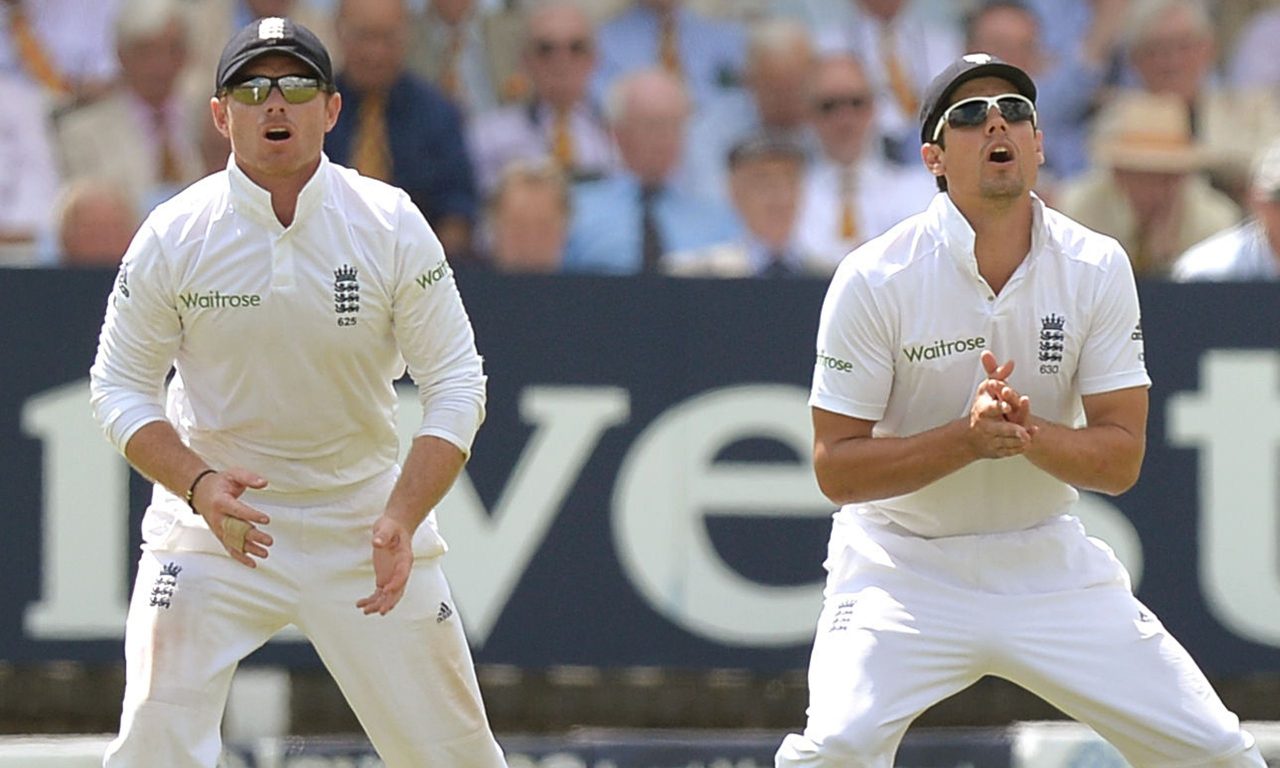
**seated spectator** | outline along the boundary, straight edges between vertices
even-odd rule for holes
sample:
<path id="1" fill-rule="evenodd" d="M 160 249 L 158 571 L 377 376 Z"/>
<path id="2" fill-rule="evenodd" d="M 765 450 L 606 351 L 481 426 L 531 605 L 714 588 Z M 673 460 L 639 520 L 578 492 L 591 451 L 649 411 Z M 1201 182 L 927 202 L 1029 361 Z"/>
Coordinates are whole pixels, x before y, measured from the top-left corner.
<path id="1" fill-rule="evenodd" d="M 471 230 L 477 211 L 476 190 L 462 132 L 460 113 L 438 89 L 405 70 L 409 18 L 403 0 L 341 0 L 335 25 L 345 67 L 337 74 L 337 86 L 344 103 L 335 126 L 325 139 L 325 151 L 333 161 L 404 189 L 422 211 L 455 265 L 470 259 Z"/>
<path id="2" fill-rule="evenodd" d="M 1045 163 L 1040 178 L 1065 179 L 1079 174 L 1088 169 L 1087 136 L 1089 121 L 1108 74 L 1108 69 L 1117 46 L 1121 27 L 1116 14 L 1094 14 L 1086 36 L 1079 46 L 1061 58 L 1052 58 L 1042 45 L 1042 20 L 1030 6 L 1019 0 L 987 0 L 966 21 L 966 52 L 987 52 L 1022 69 L 1032 76 L 1037 86 L 1038 125 L 1044 132 Z M 1115 3 L 1101 7 L 1115 8 Z"/>
<path id="3" fill-rule="evenodd" d="M 591 20 L 576 2 L 555 0 L 537 5 L 527 14 L 522 48 L 524 65 L 532 89 L 528 101 L 510 105 L 473 117 L 468 127 L 469 146 L 481 190 L 492 190 L 502 169 L 513 160 L 552 157 L 574 181 L 597 180 L 617 168 L 611 137 L 602 115 L 589 101 L 588 87 L 597 56 Z"/>
<path id="4" fill-rule="evenodd" d="M 611 90 L 605 110 L 616 140 L 623 170 L 603 180 L 577 185 L 573 199 L 569 240 L 566 250 L 565 271 L 628 274 L 658 271 L 664 253 L 695 248 L 732 239 L 737 233 L 737 225 L 729 207 L 688 195 L 669 184 L 681 156 L 690 106 L 686 92 L 679 80 L 662 70 L 647 70 L 623 76 Z"/>
<path id="5" fill-rule="evenodd" d="M 569 216 L 569 189 L 565 173 L 552 161 L 545 159 L 534 161 L 516 160 L 504 169 L 488 202 L 486 216 L 489 245 L 489 264 L 498 271 L 509 273 L 554 273 L 560 271 L 564 256 Z"/>
<path id="6" fill-rule="evenodd" d="M 1249 200 L 1249 206 L 1252 216 L 1240 225 L 1226 230 L 1192 247 L 1176 261 L 1172 276 L 1176 281 L 1280 280 L 1280 140 L 1276 140 L 1261 153 L 1253 171 Z"/>
<path id="7" fill-rule="evenodd" d="M 1244 200 L 1253 149 L 1280 134 L 1280 105 L 1275 94 L 1265 89 L 1238 90 L 1215 85 L 1212 79 L 1216 50 L 1213 26 L 1206 5 L 1196 0 L 1135 0 L 1128 36 L 1127 51 L 1141 89 L 1152 93 L 1176 95 L 1185 102 L 1192 116 L 1192 133 L 1208 154 L 1208 170 L 1213 183 L 1239 201 Z"/>
<path id="8" fill-rule="evenodd" d="M 745 89 L 726 91 L 697 110 L 691 123 L 680 183 L 685 190 L 706 198 L 728 201 L 726 160 L 731 149 L 744 139 L 761 134 L 785 137 L 813 156 L 817 151 L 817 143 L 808 124 L 808 113 L 805 95 L 815 58 L 807 28 L 796 20 L 761 20 L 750 27 L 748 53 L 744 79 Z"/>
<path id="9" fill-rule="evenodd" d="M 81 178 L 71 182 L 60 191 L 55 210 L 58 254 L 57 263 L 63 267 L 82 268 L 118 267 L 142 220 L 130 197 L 113 181 L 93 178 Z"/>
<path id="10" fill-rule="evenodd" d="M 694 108 L 699 109 L 725 90 L 738 84 L 745 57 L 745 39 L 742 28 L 734 22 L 708 18 L 686 5 L 686 0 L 632 0 L 631 5 L 602 26 L 599 35 L 601 60 L 593 84 L 593 92 L 598 103 L 605 99 L 612 82 L 623 74 L 650 68 L 661 68 L 676 77 L 685 85 Z"/>
<path id="11" fill-rule="evenodd" d="M 0 266 L 34 266 L 40 262 L 40 239 L 47 236 L 51 222 L 50 213 L 60 180 L 50 136 L 48 101 L 42 90 L 21 76 L 0 72 L 0 102 L 6 106 L 0 113 Z"/>
<path id="12" fill-rule="evenodd" d="M 962 54 L 961 36 L 955 25 L 910 0 L 791 0 L 798 14 L 807 22 L 820 52 L 853 54 L 866 62 L 866 72 L 876 96 L 876 131 L 882 144 L 879 150 L 892 162 L 914 168 L 920 164 L 919 111 L 921 96 L 934 76 Z"/>
<path id="13" fill-rule="evenodd" d="M 114 28 L 118 15 L 120 0 L 4 0 L 0 4 L 0 70 L 25 79 L 31 85 L 38 87 L 56 109 L 94 100 L 109 90 L 119 73 Z"/>
<path id="14" fill-rule="evenodd" d="M 797 235 L 805 248 L 834 267 L 850 250 L 891 228 L 901 220 L 924 210 L 937 190 L 934 179 L 921 164 L 909 169 L 889 163 L 873 148 L 876 99 L 860 61 L 848 54 L 838 53 L 822 56 L 805 91 L 811 121 L 820 142 L 821 154 L 808 170 Z"/>
<path id="15" fill-rule="evenodd" d="M 1110 103 L 1098 119 L 1094 151 L 1096 170 L 1064 185 L 1058 208 L 1082 224 L 1119 240 L 1131 259 L 1137 276 L 1167 276 L 1174 259 L 1191 245 L 1239 221 L 1241 211 L 1229 197 L 1211 187 L 1202 174 L 1207 156 L 1191 135 L 1186 103 L 1173 95 L 1131 93 Z"/>
<path id="16" fill-rule="evenodd" d="M 425 0 L 424 10 L 412 16 L 409 49 L 406 61 L 411 71 L 431 83 L 449 98 L 465 117 L 496 108 L 505 87 L 501 80 L 505 66 L 496 59 L 517 44 L 511 25 L 500 23 L 509 17 L 484 13 L 474 0 Z"/>
<path id="17" fill-rule="evenodd" d="M 61 115 L 57 127 L 59 149 L 67 179 L 88 176 L 112 179 L 127 192 L 138 210 L 148 210 L 202 175 L 203 168 L 198 155 L 189 104 L 184 101 L 176 82 L 187 60 L 188 26 L 182 0 L 123 0 L 115 29 L 121 76 L 120 85 L 104 98 Z"/>
<path id="18" fill-rule="evenodd" d="M 744 227 L 740 236 L 730 242 L 668 254 L 662 266 L 667 273 L 682 276 L 731 277 L 784 277 L 806 275 L 831 275 L 833 263 L 819 260 L 805 250 L 796 237 L 797 216 L 801 201 L 807 156 L 803 148 L 784 137 L 763 135 L 742 140 L 731 149 L 728 158 L 730 192 L 734 207 Z"/>

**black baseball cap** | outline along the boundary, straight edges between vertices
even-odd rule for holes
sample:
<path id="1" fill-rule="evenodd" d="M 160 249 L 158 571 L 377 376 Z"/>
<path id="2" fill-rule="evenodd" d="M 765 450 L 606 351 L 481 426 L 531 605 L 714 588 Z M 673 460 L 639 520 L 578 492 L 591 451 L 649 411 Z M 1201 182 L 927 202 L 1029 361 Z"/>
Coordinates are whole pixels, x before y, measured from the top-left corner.
<path id="1" fill-rule="evenodd" d="M 332 85 L 334 81 L 332 63 L 325 46 L 311 30 L 288 19 L 279 17 L 265 17 L 250 23 L 233 36 L 222 51 L 217 68 L 215 87 L 220 90 L 232 84 L 236 76 L 243 67 L 255 58 L 268 53 L 281 53 L 292 56 L 308 66 L 325 85 Z"/>
<path id="2" fill-rule="evenodd" d="M 970 53 L 956 60 L 934 78 L 927 89 L 920 112 L 922 144 L 931 142 L 936 124 L 948 106 L 951 95 L 965 82 L 982 77 L 996 77 L 1009 81 L 1020 94 L 1035 102 L 1037 92 L 1035 84 L 1025 71 L 994 56 L 984 53 Z"/>

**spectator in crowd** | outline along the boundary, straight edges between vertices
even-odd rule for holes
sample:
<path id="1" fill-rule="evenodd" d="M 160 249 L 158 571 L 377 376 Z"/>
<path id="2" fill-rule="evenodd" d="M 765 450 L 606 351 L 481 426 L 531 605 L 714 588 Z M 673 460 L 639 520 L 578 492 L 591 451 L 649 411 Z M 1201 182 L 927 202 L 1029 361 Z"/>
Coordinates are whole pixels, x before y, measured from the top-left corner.
<path id="1" fill-rule="evenodd" d="M 876 129 L 883 143 L 882 150 L 891 161 L 914 168 L 919 165 L 918 111 L 922 92 L 933 77 L 961 53 L 961 36 L 953 25 L 938 21 L 909 0 L 812 0 L 792 1 L 790 12 L 803 18 L 810 27 L 820 51 L 852 53 L 867 63 L 866 71 L 876 95 Z"/>
<path id="2" fill-rule="evenodd" d="M 849 53 L 832 53 L 821 57 L 805 93 L 811 121 L 821 145 L 820 157 L 808 169 L 798 230 L 801 243 L 810 252 L 824 259 L 833 268 L 850 250 L 926 207 L 937 190 L 932 176 L 920 164 L 911 169 L 889 163 L 873 147 L 876 98 L 861 62 Z"/>
<path id="3" fill-rule="evenodd" d="M 489 23 L 490 17 L 477 8 L 476 0 L 425 0 L 425 10 L 413 16 L 408 64 L 411 70 L 440 89 L 465 116 L 493 109 L 498 105 L 503 86 L 500 80 L 500 65 L 494 58 L 518 43 L 509 36 L 508 26 Z"/>
<path id="4" fill-rule="evenodd" d="M 6 106 L 0 113 L 0 266 L 33 266 L 39 262 L 39 240 L 49 232 L 51 210 L 60 179 L 50 135 L 48 98 L 41 89 L 22 76 L 0 70 L 0 102 Z"/>
<path id="5" fill-rule="evenodd" d="M 592 88 L 598 101 L 604 98 L 612 82 L 622 74 L 658 66 L 682 81 L 691 97 L 691 105 L 697 110 L 709 103 L 725 89 L 737 85 L 744 62 L 746 45 L 742 28 L 734 22 L 707 18 L 686 5 L 686 0 L 632 0 L 631 5 L 602 26 L 599 33 L 601 59 Z"/>
<path id="6" fill-rule="evenodd" d="M 692 120 L 680 183 L 686 190 L 703 197 L 728 201 L 727 160 L 730 149 L 746 138 L 763 133 L 786 137 L 810 155 L 816 154 L 817 143 L 808 124 L 805 94 L 814 63 L 814 51 L 807 28 L 798 21 L 785 19 L 766 19 L 754 23 L 749 29 L 747 62 L 744 73 L 744 88 L 723 92 L 697 110 Z"/>
<path id="7" fill-rule="evenodd" d="M 987 0 L 968 17 L 965 28 L 967 51 L 990 53 L 1026 71 L 1038 83 L 1038 119 L 1045 136 L 1045 165 L 1041 174 L 1041 182 L 1065 179 L 1088 170 L 1087 132 L 1090 119 L 1105 83 L 1122 28 L 1123 6 L 1115 3 L 1096 3 L 1090 26 L 1080 45 L 1060 58 L 1052 57 L 1042 44 L 1042 19 L 1032 6 L 1019 0 Z M 1052 176 L 1047 180 L 1045 170 Z"/>
<path id="8" fill-rule="evenodd" d="M 796 237 L 796 223 L 803 191 L 807 155 L 803 148 L 786 137 L 766 134 L 741 140 L 728 153 L 730 197 L 743 226 L 741 234 L 730 242 L 668 254 L 662 268 L 670 274 L 685 276 L 728 277 L 785 277 L 805 275 L 831 275 L 834 264 L 819 260 L 805 250 Z"/>
<path id="9" fill-rule="evenodd" d="M 538 160 L 515 160 L 504 169 L 488 201 L 487 222 L 489 245 L 489 264 L 498 271 L 509 273 L 554 273 L 560 271 L 563 262 L 569 219 L 569 186 L 564 172 L 554 161 L 545 158 Z"/>
<path id="10" fill-rule="evenodd" d="M 589 100 L 588 87 L 597 56 L 592 21 L 579 4 L 568 0 L 552 0 L 535 6 L 526 14 L 522 47 L 524 67 L 531 84 L 530 98 L 523 103 L 508 105 L 474 117 L 468 125 L 469 146 L 478 182 L 483 190 L 492 190 L 503 168 L 513 160 L 551 156 L 573 180 L 584 181 L 602 177 L 617 168 L 611 136 L 602 116 Z"/>
<path id="11" fill-rule="evenodd" d="M 201 176 L 202 169 L 195 138 L 198 134 L 192 123 L 193 115 L 176 85 L 187 60 L 188 22 L 182 0 L 123 0 L 115 30 L 121 77 L 118 87 L 99 100 L 63 114 L 58 121 L 58 142 L 65 175 L 70 180 L 84 175 L 111 179 L 124 188 L 138 209 L 146 211 Z"/>
<path id="12" fill-rule="evenodd" d="M 61 266 L 76 268 L 117 268 L 141 222 L 141 218 L 131 198 L 111 180 L 85 177 L 72 181 L 60 191 L 55 208 L 57 239 L 57 261 Z"/>
<path id="13" fill-rule="evenodd" d="M 619 173 L 602 180 L 576 186 L 565 263 L 565 271 L 628 274 L 658 271 L 664 253 L 695 248 L 732 239 L 738 230 L 729 207 L 695 197 L 670 185 L 681 156 L 690 108 L 687 92 L 679 80 L 665 70 L 645 70 L 622 76 L 612 88 L 605 106 L 623 168 Z"/>
<path id="14" fill-rule="evenodd" d="M 410 20 L 403 0 L 341 0 L 336 20 L 336 31 L 345 64 L 336 81 L 344 102 L 335 127 L 326 137 L 325 150 L 333 161 L 354 168 L 364 175 L 386 181 L 405 190 L 427 218 L 454 265 L 466 263 L 470 252 L 471 230 L 477 211 L 476 192 L 458 110 L 441 91 L 406 70 L 405 60 Z"/>
<path id="15" fill-rule="evenodd" d="M 200 31 L 189 39 L 189 61 L 182 78 L 182 89 L 187 98 L 199 106 L 199 124 L 211 123 L 208 117 L 208 102 L 214 91 L 210 73 L 215 71 L 224 43 L 238 30 L 259 18 L 286 17 L 312 30 L 331 52 L 337 53 L 332 14 L 314 6 L 309 0 L 183 0 L 190 10 L 191 29 Z M 225 167 L 230 148 L 228 143 L 221 161 L 213 170 L 221 170 Z M 340 57 L 334 55 L 334 65 L 340 64 Z"/>
<path id="16" fill-rule="evenodd" d="M 1174 266 L 1172 278 L 1179 281 L 1208 280 L 1280 280 L 1280 139 L 1276 139 L 1261 153 L 1253 172 L 1249 198 L 1250 218 L 1241 224 L 1226 230 L 1194 246 L 1179 258 Z"/>
<path id="17" fill-rule="evenodd" d="M 1275 94 L 1264 89 L 1236 90 L 1214 85 L 1211 80 L 1216 54 L 1214 27 L 1204 4 L 1195 0 L 1135 0 L 1128 36 L 1127 52 L 1141 88 L 1149 92 L 1175 95 L 1186 103 L 1192 117 L 1192 133 L 1209 154 L 1209 170 L 1214 184 L 1239 200 L 1244 200 L 1253 148 L 1267 143 L 1271 137 L 1280 133 L 1280 111 Z"/>
<path id="18" fill-rule="evenodd" d="M 52 103 L 59 107 L 93 100 L 108 90 L 118 74 L 114 29 L 121 0 L 0 0 L 0 70 L 24 77 L 31 83 L 43 89 Z"/>
<path id="19" fill-rule="evenodd" d="M 1172 94 L 1129 93 L 1115 99 L 1098 117 L 1094 153 L 1096 170 L 1064 186 L 1058 208 L 1082 224 L 1119 240 L 1132 261 L 1135 273 L 1141 276 L 1166 276 L 1175 258 L 1193 244 L 1239 221 L 1240 210 L 1229 197 L 1209 185 L 1202 173 L 1207 155 L 1191 134 L 1187 103 Z"/>

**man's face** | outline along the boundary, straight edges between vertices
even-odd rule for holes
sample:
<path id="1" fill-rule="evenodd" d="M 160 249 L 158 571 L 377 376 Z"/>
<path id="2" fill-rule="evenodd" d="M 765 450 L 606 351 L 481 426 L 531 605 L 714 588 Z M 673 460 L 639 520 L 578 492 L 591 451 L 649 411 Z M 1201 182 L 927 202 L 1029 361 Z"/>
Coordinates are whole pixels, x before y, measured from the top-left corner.
<path id="1" fill-rule="evenodd" d="M 808 42 L 796 41 L 794 45 L 786 49 L 760 52 L 754 59 L 747 74 L 748 84 L 763 122 L 767 126 L 786 130 L 800 126 L 806 118 L 805 92 L 807 83 L 813 72 L 813 52 Z"/>
<path id="2" fill-rule="evenodd" d="M 1114 169 L 1113 178 L 1130 205 L 1140 227 L 1160 218 L 1174 206 L 1185 183 L 1186 174 L 1125 169 Z"/>
<path id="3" fill-rule="evenodd" d="M 1216 49 L 1211 35 L 1197 28 L 1194 20 L 1185 10 L 1179 9 L 1174 12 L 1156 19 L 1153 26 L 1133 48 L 1130 53 L 1131 62 L 1147 90 L 1158 93 L 1172 93 L 1189 101 L 1197 95 L 1213 63 Z"/>
<path id="4" fill-rule="evenodd" d="M 152 34 L 122 43 L 118 51 L 123 80 L 143 101 L 155 106 L 163 104 L 173 92 L 175 83 L 186 62 L 187 54 L 186 39 L 183 28 L 177 20 L 171 20 Z"/>
<path id="5" fill-rule="evenodd" d="M 341 106 L 341 96 L 323 92 L 303 104 L 288 104 L 277 87 L 272 87 L 266 101 L 258 105 L 243 104 L 229 94 L 213 99 L 211 107 L 214 121 L 220 133 L 229 138 L 237 166 L 256 181 L 310 174 L 319 162 L 325 135 L 335 125 Z M 254 59 L 237 74 L 237 82 L 257 76 L 278 77 L 289 75 L 315 77 L 314 73 L 304 64 L 291 56 L 273 53 Z"/>
<path id="6" fill-rule="evenodd" d="M 788 243 L 794 226 L 800 201 L 803 166 L 799 159 L 779 155 L 755 158 L 744 161 L 730 173 L 730 189 L 732 200 L 747 229 L 757 238 L 768 246 L 780 248 Z"/>
<path id="7" fill-rule="evenodd" d="M 817 69 L 809 90 L 809 106 L 812 124 L 823 146 L 825 154 L 837 163 L 852 164 L 860 159 L 869 139 L 869 131 L 874 115 L 874 95 L 859 64 L 850 58 L 841 57 L 824 61 Z"/>
<path id="8" fill-rule="evenodd" d="M 678 83 L 667 76 L 651 72 L 630 83 L 625 98 L 624 112 L 621 121 L 613 126 L 616 142 L 623 161 L 627 168 L 644 183 L 654 184 L 663 182 L 679 162 L 684 144 L 684 136 L 688 114 L 688 102 Z"/>
<path id="9" fill-rule="evenodd" d="M 581 10 L 569 5 L 557 5 L 538 12 L 530 19 L 524 57 L 525 64 L 535 91 L 539 96 L 554 105 L 566 108 L 583 100 L 596 60 L 595 48 L 589 20 Z"/>
<path id="10" fill-rule="evenodd" d="M 1040 46 L 1039 31 L 1036 20 L 1031 12 L 1011 7 L 997 7 L 985 12 L 974 25 L 968 45 L 969 52 L 983 52 L 991 54 L 1033 75 L 1041 70 L 1043 63 L 1043 54 Z"/>
<path id="11" fill-rule="evenodd" d="M 984 199 L 1010 199 L 1018 197 L 1033 188 L 1038 176 L 1038 167 L 1044 162 L 1041 132 L 1028 121 L 1008 123 L 997 108 L 989 108 L 984 124 L 968 127 L 944 126 L 940 139 L 945 148 L 935 144 L 926 144 L 922 152 L 927 166 L 936 176 L 939 172 L 946 176 L 948 189 L 954 197 L 978 197 Z M 976 96 L 994 96 L 1017 93 L 1013 84 L 1000 78 L 982 77 L 964 83 L 950 98 L 951 105 Z"/>
<path id="12" fill-rule="evenodd" d="M 404 69 L 407 49 L 409 23 L 402 0 L 346 0 L 340 5 L 336 27 L 346 81 L 359 90 L 381 91 L 389 88 Z"/>
<path id="13" fill-rule="evenodd" d="M 494 241 L 494 254 L 495 267 L 504 272 L 552 273 L 558 271 L 561 264 L 566 238 L 568 214 L 560 190 L 548 184 L 523 183 L 513 185 L 504 192 L 492 215 L 491 223 Z"/>

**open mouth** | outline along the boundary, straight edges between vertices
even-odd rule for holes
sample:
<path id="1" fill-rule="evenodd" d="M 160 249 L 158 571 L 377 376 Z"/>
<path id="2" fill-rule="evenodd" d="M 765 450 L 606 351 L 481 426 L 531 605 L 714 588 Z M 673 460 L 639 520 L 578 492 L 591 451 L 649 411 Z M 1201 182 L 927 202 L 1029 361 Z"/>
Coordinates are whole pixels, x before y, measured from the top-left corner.
<path id="1" fill-rule="evenodd" d="M 988 161 L 999 164 L 1005 164 L 1013 162 L 1013 153 L 1006 147 L 994 147 L 988 154 Z"/>
<path id="2" fill-rule="evenodd" d="M 273 127 L 266 130 L 264 134 L 265 138 L 269 141 L 276 142 L 284 141 L 290 138 L 292 134 L 290 130 L 284 127 Z"/>

